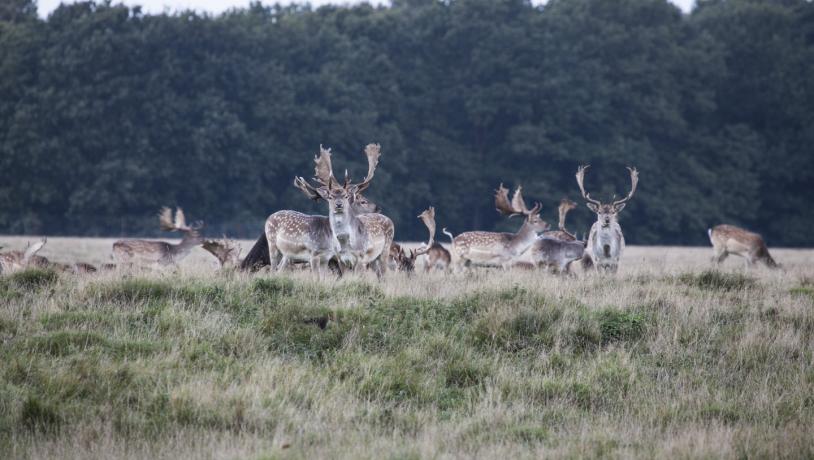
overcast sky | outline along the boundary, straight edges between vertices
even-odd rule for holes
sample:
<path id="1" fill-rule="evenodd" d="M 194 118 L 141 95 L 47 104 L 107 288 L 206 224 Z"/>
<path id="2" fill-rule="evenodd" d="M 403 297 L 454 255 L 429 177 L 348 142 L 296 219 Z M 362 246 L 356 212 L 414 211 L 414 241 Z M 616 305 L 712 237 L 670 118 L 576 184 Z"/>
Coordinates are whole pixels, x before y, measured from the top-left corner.
<path id="1" fill-rule="evenodd" d="M 124 3 L 128 5 L 140 5 L 144 7 L 143 11 L 149 13 L 160 13 L 166 10 L 170 12 L 178 10 L 192 9 L 214 13 L 219 13 L 230 8 L 248 6 L 251 0 L 114 0 L 114 3 Z M 45 17 L 61 3 L 71 3 L 76 0 L 38 0 L 38 9 L 40 16 Z M 343 4 L 362 3 L 358 0 L 310 0 L 311 4 L 315 6 L 327 4 Z M 669 0 L 687 12 L 695 0 Z M 292 3 L 305 3 L 305 1 L 277 0 L 262 0 L 263 4 L 272 4 L 278 2 L 283 4 Z M 368 0 L 369 3 L 378 4 L 388 3 L 388 0 Z M 536 3 L 544 3 L 546 0 L 532 0 Z"/>

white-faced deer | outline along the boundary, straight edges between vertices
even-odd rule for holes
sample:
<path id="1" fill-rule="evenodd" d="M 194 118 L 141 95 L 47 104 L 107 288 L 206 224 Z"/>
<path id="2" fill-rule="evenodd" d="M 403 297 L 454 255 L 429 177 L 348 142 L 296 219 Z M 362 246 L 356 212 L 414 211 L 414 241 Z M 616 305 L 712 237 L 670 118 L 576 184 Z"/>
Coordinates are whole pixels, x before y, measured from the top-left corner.
<path id="1" fill-rule="evenodd" d="M 223 269 L 225 267 L 234 267 L 238 265 L 240 252 L 241 250 L 237 243 L 224 237 L 222 240 L 205 240 L 202 244 L 202 248 L 213 255 L 218 260 L 219 268 Z"/>
<path id="2" fill-rule="evenodd" d="M 295 179 L 295 185 L 308 197 L 315 200 L 322 199 L 328 203 L 330 229 L 333 239 L 331 249 L 332 255 L 336 255 L 342 264 L 352 267 L 363 267 L 370 264 L 374 269 L 378 278 L 382 277 L 387 268 L 387 261 L 394 234 L 393 222 L 386 216 L 376 213 L 358 214 L 352 204 L 362 192 L 368 188 L 373 177 L 380 157 L 380 145 L 371 143 L 364 148 L 368 161 L 368 173 L 361 183 L 352 183 L 346 172 L 344 184 L 340 184 L 334 177 L 330 156 L 330 150 L 321 149 L 320 155 L 316 158 L 315 181 L 318 185 L 314 186 L 300 176 Z"/>
<path id="3" fill-rule="evenodd" d="M 536 241 L 538 233 L 547 230 L 548 225 L 538 217 L 542 205 L 538 202 L 530 211 L 526 206 L 519 186 L 511 202 L 508 199 L 508 190 L 501 184 L 495 195 L 495 207 L 501 214 L 510 216 L 523 215 L 525 219 L 523 224 L 517 233 L 474 231 L 462 233 L 455 237 L 443 228 L 443 232 L 451 238 L 452 242 L 451 252 L 453 264 L 457 272 L 462 266 L 478 265 L 497 266 L 507 269 Z"/>
<path id="4" fill-rule="evenodd" d="M 33 244 L 29 244 L 24 251 L 11 251 L 0 254 L 0 272 L 5 274 L 19 271 L 31 266 L 43 268 L 48 266 L 48 260 L 40 256 L 35 255 L 46 243 L 48 239 L 45 238 Z"/>
<path id="5" fill-rule="evenodd" d="M 760 262 L 771 268 L 778 268 L 779 266 L 770 255 L 764 240 L 760 235 L 732 225 L 720 224 L 708 230 L 709 238 L 714 250 L 714 255 L 712 260 L 716 265 L 721 263 L 731 254 L 745 257 L 748 267 Z"/>
<path id="6" fill-rule="evenodd" d="M 177 207 L 174 221 L 171 208 L 164 207 L 159 214 L 159 221 L 161 230 L 182 232 L 184 236 L 180 243 L 175 244 L 159 241 L 137 240 L 118 240 L 113 245 L 113 256 L 119 264 L 156 264 L 164 266 L 176 264 L 188 255 L 193 248 L 203 243 L 203 239 L 198 232 L 204 225 L 199 222 L 191 226 L 187 225 L 183 211 Z"/>
<path id="7" fill-rule="evenodd" d="M 614 273 L 617 271 L 619 262 L 625 246 L 625 242 L 621 228 L 618 222 L 618 214 L 635 193 L 638 181 L 638 171 L 634 168 L 629 168 L 631 183 L 631 190 L 624 199 L 614 201 L 609 204 L 604 204 L 590 197 L 590 194 L 586 193 L 584 186 L 584 173 L 589 166 L 580 166 L 576 174 L 576 179 L 583 197 L 587 201 L 586 205 L 597 214 L 597 220 L 591 228 L 587 242 L 586 255 L 592 265 L 599 271 Z"/>

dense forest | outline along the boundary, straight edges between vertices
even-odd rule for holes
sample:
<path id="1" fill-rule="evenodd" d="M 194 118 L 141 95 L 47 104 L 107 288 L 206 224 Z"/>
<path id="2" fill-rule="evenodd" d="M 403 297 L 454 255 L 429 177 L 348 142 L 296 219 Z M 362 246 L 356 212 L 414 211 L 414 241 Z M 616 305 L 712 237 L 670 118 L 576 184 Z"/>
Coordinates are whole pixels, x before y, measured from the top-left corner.
<path id="1" fill-rule="evenodd" d="M 294 175 L 311 175 L 320 143 L 333 149 L 334 168 L 360 178 L 365 172 L 364 144 L 380 142 L 383 157 L 369 194 L 395 222 L 398 240 L 425 237 L 416 215 L 427 205 L 437 206 L 439 225 L 454 231 L 517 228 L 520 222 L 499 217 L 491 197 L 498 184 L 523 185 L 527 200 L 543 202 L 543 218 L 556 223 L 556 204 L 563 195 L 580 202 L 574 174 L 579 163 L 591 163 L 585 183 L 594 196 L 624 195 L 630 187 L 625 165 L 638 166 L 641 179 L 637 194 L 620 216 L 629 244 L 707 244 L 706 228 L 721 222 L 739 224 L 763 233 L 770 245 L 814 245 L 814 214 L 804 203 L 814 189 L 814 6 L 805 0 L 703 0 L 687 15 L 665 0 L 552 0 L 542 7 L 523 0 L 394 0 L 390 7 L 285 7 L 257 4 L 216 16 L 191 12 L 154 15 L 116 4 L 87 2 L 61 6 L 42 20 L 32 0 L 4 0 L 0 5 L 0 234 L 141 235 L 157 233 L 156 212 L 161 205 L 182 205 L 190 218 L 206 220 L 208 234 L 255 237 L 269 213 L 283 208 L 325 213 L 291 185 Z M 570 228 L 582 234 L 595 217 L 582 205 L 570 217 Z"/>

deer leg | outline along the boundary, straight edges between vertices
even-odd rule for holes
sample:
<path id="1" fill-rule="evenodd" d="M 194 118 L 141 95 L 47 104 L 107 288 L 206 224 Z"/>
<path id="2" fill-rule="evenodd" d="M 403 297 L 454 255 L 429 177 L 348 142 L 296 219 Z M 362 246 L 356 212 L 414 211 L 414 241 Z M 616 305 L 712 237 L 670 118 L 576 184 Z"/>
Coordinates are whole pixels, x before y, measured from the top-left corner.
<path id="1" fill-rule="evenodd" d="M 726 250 L 722 250 L 716 250 L 712 258 L 712 263 L 719 265 L 727 258 L 728 254 Z"/>
<path id="2" fill-rule="evenodd" d="M 279 263 L 276 268 L 276 271 L 281 271 L 287 267 L 289 261 L 289 257 L 285 255 L 283 255 Z"/>

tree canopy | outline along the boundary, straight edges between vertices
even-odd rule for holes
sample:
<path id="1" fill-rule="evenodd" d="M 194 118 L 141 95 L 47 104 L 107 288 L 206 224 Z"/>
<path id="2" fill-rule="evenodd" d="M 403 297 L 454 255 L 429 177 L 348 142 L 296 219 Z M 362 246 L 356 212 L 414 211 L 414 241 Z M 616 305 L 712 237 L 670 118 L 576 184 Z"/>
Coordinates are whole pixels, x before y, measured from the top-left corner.
<path id="1" fill-rule="evenodd" d="M 325 213 L 292 186 L 294 175 L 310 175 L 319 144 L 334 148 L 334 166 L 357 177 L 365 174 L 364 144 L 380 142 L 383 157 L 369 194 L 396 223 L 397 240 L 425 237 L 416 215 L 429 204 L 437 207 L 439 225 L 456 232 L 475 229 L 513 229 L 520 225 L 495 213 L 491 194 L 499 184 L 522 185 L 527 199 L 542 202 L 544 219 L 556 223 L 556 203 L 564 196 L 582 202 L 573 176 L 579 163 L 593 165 L 585 179 L 594 196 L 624 195 L 629 187 L 626 165 L 638 166 L 641 180 L 637 194 L 620 216 L 627 241 L 636 244 L 706 244 L 706 228 L 726 222 L 757 230 L 773 245 L 812 245 L 814 216 L 803 203 L 814 181 L 814 4 L 804 0 L 703 0 L 687 15 L 665 0 L 552 0 L 540 7 L 525 0 L 398 0 L 388 7 L 287 7 L 256 4 L 215 16 L 190 12 L 154 15 L 110 2 L 61 5 L 46 19 L 38 18 L 33 0 L 10 0 L 0 5 L 0 232 L 84 235 L 134 235 L 156 232 L 155 213 L 161 205 L 181 205 L 192 219 L 205 219 L 208 233 L 256 237 L 269 213 L 283 208 Z M 585 232 L 595 217 L 583 205 L 569 217 L 569 229 Z"/>

